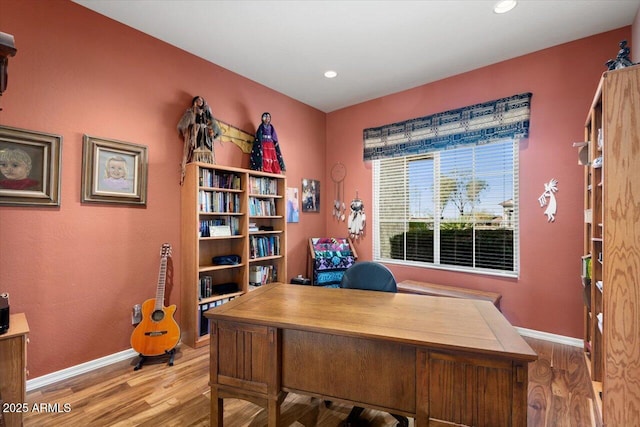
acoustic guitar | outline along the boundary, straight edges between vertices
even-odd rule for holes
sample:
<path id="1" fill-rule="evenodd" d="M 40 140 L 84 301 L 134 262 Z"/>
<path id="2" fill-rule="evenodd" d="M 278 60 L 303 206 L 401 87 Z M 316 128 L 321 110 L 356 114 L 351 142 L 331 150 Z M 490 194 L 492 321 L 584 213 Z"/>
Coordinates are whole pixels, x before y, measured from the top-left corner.
<path id="1" fill-rule="evenodd" d="M 162 245 L 161 254 L 161 261 L 156 294 L 156 298 L 146 300 L 141 307 L 142 317 L 142 321 L 137 325 L 132 334 L 131 339 L 131 347 L 142 356 L 159 356 L 168 353 L 176 347 L 180 338 L 180 329 L 173 316 L 176 310 L 176 304 L 164 308 L 165 279 L 166 281 L 167 260 L 171 254 L 171 245 L 167 243 Z"/>

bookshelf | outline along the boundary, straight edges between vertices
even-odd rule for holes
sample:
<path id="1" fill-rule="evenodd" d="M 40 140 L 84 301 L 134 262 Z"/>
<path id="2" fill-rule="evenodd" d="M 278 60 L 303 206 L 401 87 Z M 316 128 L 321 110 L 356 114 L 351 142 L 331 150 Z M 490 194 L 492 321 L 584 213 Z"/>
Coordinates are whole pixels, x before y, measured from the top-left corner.
<path id="1" fill-rule="evenodd" d="M 640 336 L 637 332 L 640 327 L 640 256 L 638 244 L 640 238 L 640 137 L 640 66 L 605 72 L 601 79 L 585 124 L 585 135 L 589 153 L 585 171 L 584 206 L 585 212 L 582 281 L 584 289 L 584 345 L 587 364 L 589 368 L 596 402 L 594 406 L 595 415 L 606 425 L 632 425 L 638 423 L 636 408 L 640 406 L 640 397 L 631 378 L 640 378 Z"/>
<path id="2" fill-rule="evenodd" d="M 272 282 L 286 282 L 286 176 L 202 163 L 189 163 L 187 167 L 181 194 L 181 241 L 182 245 L 181 268 L 181 304 L 179 308 L 181 323 L 182 341 L 193 348 L 207 345 L 209 341 L 208 321 L 203 316 L 203 312 L 249 292 L 252 288 Z"/>

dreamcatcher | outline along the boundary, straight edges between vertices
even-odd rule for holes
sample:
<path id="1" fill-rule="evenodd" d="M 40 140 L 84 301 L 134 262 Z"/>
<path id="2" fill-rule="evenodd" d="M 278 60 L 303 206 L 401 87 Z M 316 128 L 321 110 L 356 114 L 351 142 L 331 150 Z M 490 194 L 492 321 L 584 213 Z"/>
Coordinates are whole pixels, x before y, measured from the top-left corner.
<path id="1" fill-rule="evenodd" d="M 346 207 L 344 202 L 342 198 L 344 195 L 344 181 L 346 174 L 346 169 L 343 163 L 336 163 L 331 170 L 331 177 L 334 183 L 335 189 L 335 196 L 333 204 L 333 216 L 337 219 L 343 221 L 345 220 L 345 215 Z"/>
<path id="2" fill-rule="evenodd" d="M 350 205 L 351 211 L 349 216 L 347 225 L 349 230 L 350 236 L 352 238 L 358 239 L 362 235 L 363 235 L 366 222 L 366 216 L 364 212 L 364 205 L 361 199 L 358 198 L 358 195 L 356 191 L 356 198 L 352 200 Z"/>

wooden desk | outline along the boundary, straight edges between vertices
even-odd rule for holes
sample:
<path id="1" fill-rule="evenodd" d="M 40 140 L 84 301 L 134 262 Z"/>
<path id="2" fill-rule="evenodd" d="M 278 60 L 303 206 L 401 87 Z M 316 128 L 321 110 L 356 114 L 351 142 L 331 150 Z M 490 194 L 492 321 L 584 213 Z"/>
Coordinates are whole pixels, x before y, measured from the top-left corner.
<path id="1" fill-rule="evenodd" d="M 280 405 L 288 391 L 414 417 L 416 427 L 449 425 L 502 426 L 526 426 L 527 408 L 528 363 L 537 359 L 535 353 L 496 308 L 488 301 L 445 298 L 417 295 L 278 284 L 270 284 L 205 313 L 211 322 L 211 362 L 210 371 L 211 393 L 211 426 L 221 426 L 223 421 L 223 398 L 242 398 L 267 408 L 269 427 L 277 427 L 280 420 Z"/>

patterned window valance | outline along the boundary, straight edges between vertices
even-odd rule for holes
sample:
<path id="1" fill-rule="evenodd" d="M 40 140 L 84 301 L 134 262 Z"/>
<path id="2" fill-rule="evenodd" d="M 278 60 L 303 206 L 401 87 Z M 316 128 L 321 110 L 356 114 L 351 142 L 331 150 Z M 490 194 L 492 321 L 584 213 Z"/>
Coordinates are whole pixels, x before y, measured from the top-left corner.
<path id="1" fill-rule="evenodd" d="M 520 139 L 528 137 L 529 127 L 531 92 L 509 97 L 432 115 L 374 128 L 368 128 L 363 131 L 364 145 L 364 160 L 371 160 L 432 152 L 463 145 L 478 144 L 507 139 Z"/>

